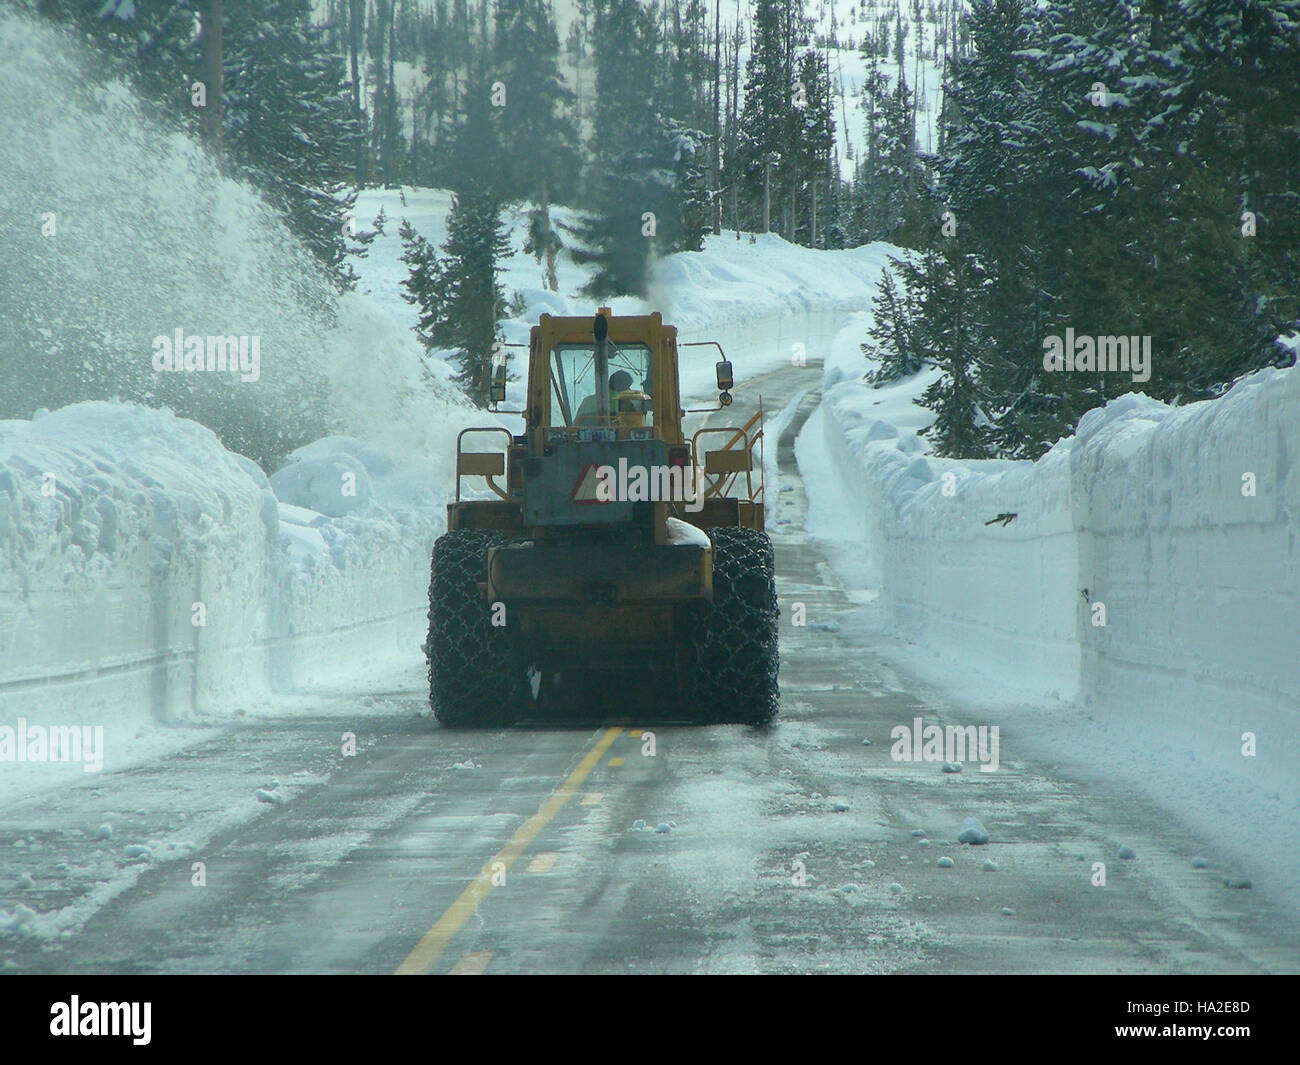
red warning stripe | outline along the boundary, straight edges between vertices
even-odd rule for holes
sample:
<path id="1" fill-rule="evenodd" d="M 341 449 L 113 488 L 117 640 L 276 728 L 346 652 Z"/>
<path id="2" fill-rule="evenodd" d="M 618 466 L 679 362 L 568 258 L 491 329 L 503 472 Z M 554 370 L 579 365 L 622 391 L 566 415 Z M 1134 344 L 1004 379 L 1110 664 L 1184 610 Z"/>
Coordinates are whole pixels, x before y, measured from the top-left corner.
<path id="1" fill-rule="evenodd" d="M 580 473 L 572 489 L 571 496 L 574 502 L 583 505 L 608 503 L 615 501 L 611 498 L 605 499 L 599 498 L 598 487 L 602 481 L 597 472 L 600 467 L 594 463 L 589 463 Z"/>

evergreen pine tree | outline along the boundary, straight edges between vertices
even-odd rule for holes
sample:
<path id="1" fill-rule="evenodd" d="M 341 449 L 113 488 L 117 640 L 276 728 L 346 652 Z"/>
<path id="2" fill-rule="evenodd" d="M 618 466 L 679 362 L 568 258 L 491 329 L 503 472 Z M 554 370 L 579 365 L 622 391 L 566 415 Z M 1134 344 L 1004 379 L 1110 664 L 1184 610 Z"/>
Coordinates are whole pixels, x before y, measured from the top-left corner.
<path id="1" fill-rule="evenodd" d="M 248 0 L 225 5 L 224 56 L 225 152 L 234 170 L 252 180 L 284 214 L 288 225 L 343 288 L 355 284 L 355 273 L 345 259 L 349 251 L 344 229 L 356 199 L 349 187 L 353 174 L 351 162 L 355 133 L 342 57 L 330 55 L 324 47 L 324 31 L 312 23 L 310 0 Z"/>
<path id="2" fill-rule="evenodd" d="M 886 240 L 893 243 L 908 244 L 917 242 L 924 187 L 928 184 L 917 151 L 911 93 L 905 81 L 892 85 L 888 76 L 872 70 L 866 77 L 862 91 L 863 105 L 867 112 L 867 150 L 855 180 L 862 197 L 855 217 L 860 225 L 859 238 L 864 241 Z"/>
<path id="3" fill-rule="evenodd" d="M 711 229 L 711 200 L 709 194 L 709 138 L 701 131 L 670 120 L 664 124 L 662 134 L 672 152 L 673 166 L 673 183 L 670 198 L 671 209 L 667 213 L 667 228 L 660 227 L 656 247 L 663 254 L 679 251 L 702 251 L 704 237 Z"/>
<path id="4" fill-rule="evenodd" d="M 796 168 L 787 161 L 794 151 L 798 118 L 793 104 L 794 60 L 791 45 L 790 23 L 802 19 L 802 0 L 755 0 L 751 31 L 751 47 L 745 70 L 744 103 L 737 122 L 734 156 L 728 160 L 728 181 L 737 184 L 744 221 L 750 229 L 761 228 L 765 181 L 769 178 L 768 163 L 772 162 L 770 200 L 775 219 L 785 189 L 794 185 Z"/>
<path id="5" fill-rule="evenodd" d="M 831 177 L 835 144 L 835 126 L 831 96 L 830 74 L 825 55 L 815 50 L 807 50 L 798 58 L 798 82 L 804 89 L 803 104 L 796 109 L 797 132 L 794 140 L 791 160 L 794 176 L 803 195 L 799 236 L 802 242 L 815 247 L 821 245 L 821 232 L 834 208 Z"/>
<path id="6" fill-rule="evenodd" d="M 417 324 L 415 332 L 427 352 L 439 347 L 440 326 L 444 322 L 448 300 L 448 277 L 434 247 L 403 218 L 400 223 L 399 234 L 403 250 L 400 260 L 407 266 L 407 276 L 401 283 L 403 299 L 415 306 L 417 311 Z"/>
<path id="7" fill-rule="evenodd" d="M 589 163 L 586 180 L 591 211 L 572 228 L 579 242 L 570 252 L 575 261 L 594 267 L 586 294 L 599 298 L 617 294 L 646 294 L 653 256 L 698 246 L 707 221 L 706 157 L 701 134 L 663 114 L 659 56 L 661 39 L 651 10 L 636 0 L 595 0 L 592 37 L 601 43 L 596 52 L 596 90 L 594 130 L 587 152 Z"/>
<path id="8" fill-rule="evenodd" d="M 1036 457 L 1062 434 L 1078 406 L 1068 395 L 1075 385 L 1062 374 L 1046 374 L 1041 363 L 1043 338 L 1062 328 L 1059 313 L 1071 218 L 1058 217 L 1065 209 L 1059 176 L 1037 161 L 1054 150 L 1052 143 L 1059 131 L 1041 102 L 1046 92 L 1043 67 L 1033 64 L 1031 48 L 1042 44 L 1034 35 L 1032 0 L 974 0 L 964 24 L 969 30 L 971 53 L 953 63 L 947 89 L 945 152 L 940 164 L 940 195 L 955 217 L 959 232 L 980 255 L 988 271 L 993 292 L 986 327 L 990 338 L 980 377 L 993 423 L 989 434 L 1000 454 L 1010 457 Z"/>
<path id="9" fill-rule="evenodd" d="M 925 366 L 925 357 L 916 334 L 918 321 L 914 284 L 910 289 L 905 282 L 916 275 L 905 260 L 890 257 L 890 265 L 882 270 L 872 302 L 872 318 L 868 333 L 868 341 L 860 345 L 864 356 L 877 362 L 877 368 L 869 373 L 869 379 L 879 385 L 915 374 Z M 905 279 L 901 290 L 896 280 L 896 272 Z"/>
<path id="10" fill-rule="evenodd" d="M 579 169 L 576 128 L 566 114 L 575 97 L 565 84 L 558 67 L 559 44 L 550 0 L 495 0 L 495 36 L 493 50 L 493 74 L 505 86 L 505 105 L 500 109 L 501 191 L 505 199 L 528 199 L 540 205 L 571 202 L 576 192 Z"/>
<path id="11" fill-rule="evenodd" d="M 502 336 L 499 324 L 505 310 L 505 295 L 497 274 L 497 261 L 509 251 L 506 233 L 500 221 L 500 209 L 492 195 L 479 188 L 457 194 L 448 217 L 448 235 L 438 254 L 408 225 L 402 226 L 403 261 L 409 267 L 402 296 L 419 309 L 417 333 L 427 352 L 444 351 L 457 367 L 453 378 L 470 398 L 481 406 L 487 406 L 492 352 Z"/>
<path id="12" fill-rule="evenodd" d="M 102 48 L 112 73 L 129 82 L 143 98 L 162 105 L 158 113 L 174 120 L 178 117 L 190 133 L 197 133 L 201 112 L 191 104 L 191 88 L 199 57 L 197 30 L 202 0 L 40 0 L 37 9 L 43 17 L 75 25 L 80 33 Z"/>
<path id="13" fill-rule="evenodd" d="M 437 255 L 407 224 L 402 228 L 403 260 L 408 267 L 403 296 L 420 309 L 417 333 L 428 352 L 444 351 L 457 368 L 453 378 L 474 402 L 487 406 L 491 356 L 501 333 L 499 324 L 505 309 L 505 295 L 499 279 L 498 261 L 510 251 L 502 219 L 499 186 L 497 112 L 491 102 L 491 79 L 480 69 L 466 84 L 464 118 L 451 140 L 448 168 L 455 179 L 453 203 L 447 219 L 447 237 Z"/>
<path id="14" fill-rule="evenodd" d="M 907 265 L 914 273 L 904 282 L 916 290 L 919 347 L 925 360 L 940 368 L 943 375 L 929 386 L 916 401 L 937 415 L 925 432 L 939 456 L 967 459 L 988 457 L 992 454 L 984 391 L 980 382 L 981 363 L 989 344 L 985 318 L 988 307 L 989 278 L 977 256 L 962 253 L 954 240 L 922 254 L 920 262 Z"/>

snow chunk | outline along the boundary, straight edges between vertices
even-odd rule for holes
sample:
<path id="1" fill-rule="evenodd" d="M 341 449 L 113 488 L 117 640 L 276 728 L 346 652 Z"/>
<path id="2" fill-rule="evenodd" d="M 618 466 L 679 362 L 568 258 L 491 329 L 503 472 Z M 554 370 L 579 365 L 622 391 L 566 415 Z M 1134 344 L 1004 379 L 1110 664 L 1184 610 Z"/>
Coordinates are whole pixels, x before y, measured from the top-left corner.
<path id="1" fill-rule="evenodd" d="M 27 936 L 35 934 L 36 911 L 20 903 L 15 906 L 12 914 L 0 909 L 0 933 Z"/>
<path id="2" fill-rule="evenodd" d="M 683 546 L 710 547 L 711 543 L 707 534 L 694 525 L 679 519 L 668 517 L 666 521 L 666 534 L 668 543 L 672 545 Z"/>
<path id="3" fill-rule="evenodd" d="M 1102 123 L 1089 120 L 1082 120 L 1075 123 L 1078 128 L 1086 132 L 1105 137 L 1108 140 L 1113 140 L 1117 133 L 1117 128 L 1114 124 Z"/>
<path id="4" fill-rule="evenodd" d="M 371 500 L 374 494 L 369 474 L 361 463 L 351 455 L 341 451 L 336 454 L 310 458 L 291 457 L 286 465 L 271 475 L 270 483 L 279 500 L 332 517 L 342 517 Z"/>

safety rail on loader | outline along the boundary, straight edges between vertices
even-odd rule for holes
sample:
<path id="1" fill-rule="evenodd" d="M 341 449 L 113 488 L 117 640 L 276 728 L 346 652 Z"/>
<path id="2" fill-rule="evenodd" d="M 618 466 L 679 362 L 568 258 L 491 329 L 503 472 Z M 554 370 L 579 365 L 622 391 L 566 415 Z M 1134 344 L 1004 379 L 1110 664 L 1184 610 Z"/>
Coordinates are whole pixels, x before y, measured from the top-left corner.
<path id="1" fill-rule="evenodd" d="M 758 410 L 742 427 L 708 427 L 697 430 L 691 438 L 692 452 L 698 457 L 701 453 L 700 439 L 708 434 L 731 434 L 722 448 L 703 452 L 702 467 L 707 481 L 705 491 L 706 497 L 731 495 L 739 475 L 744 474 L 744 498 L 755 505 L 762 503 L 764 491 L 762 408 L 761 401 Z M 757 486 L 753 475 L 755 447 L 759 447 Z"/>
<path id="2" fill-rule="evenodd" d="M 469 427 L 458 433 L 456 447 L 456 486 L 455 499 L 458 504 L 461 500 L 461 478 L 467 476 L 484 478 L 489 488 L 502 500 L 508 499 L 507 490 L 497 485 L 495 478 L 506 476 L 506 452 L 467 452 L 463 450 L 463 439 L 468 433 L 503 433 L 510 444 L 515 439 L 508 429 L 501 427 Z"/>

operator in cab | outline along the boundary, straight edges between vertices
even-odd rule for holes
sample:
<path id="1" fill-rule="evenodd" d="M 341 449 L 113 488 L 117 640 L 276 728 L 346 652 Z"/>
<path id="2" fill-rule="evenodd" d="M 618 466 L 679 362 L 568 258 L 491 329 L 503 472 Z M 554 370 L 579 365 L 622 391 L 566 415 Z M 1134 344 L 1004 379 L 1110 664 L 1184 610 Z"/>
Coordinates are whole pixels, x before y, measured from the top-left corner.
<path id="1" fill-rule="evenodd" d="M 624 370 L 618 370 L 611 374 L 608 381 L 609 409 L 612 415 L 617 410 L 616 397 L 621 393 L 630 389 L 632 384 L 632 375 Z M 597 397 L 594 393 L 584 398 L 580 405 L 574 420 L 574 425 L 587 426 L 599 424 L 598 404 Z"/>

